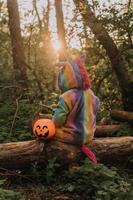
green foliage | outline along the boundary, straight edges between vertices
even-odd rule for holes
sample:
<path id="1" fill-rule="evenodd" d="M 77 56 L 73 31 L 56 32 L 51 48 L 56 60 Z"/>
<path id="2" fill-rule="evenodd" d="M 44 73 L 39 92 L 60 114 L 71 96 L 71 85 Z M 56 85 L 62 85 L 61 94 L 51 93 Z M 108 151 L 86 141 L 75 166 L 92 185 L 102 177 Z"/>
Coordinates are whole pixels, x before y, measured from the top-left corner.
<path id="1" fill-rule="evenodd" d="M 132 187 L 132 185 L 133 181 L 126 180 L 126 179 L 120 176 L 116 168 L 114 168 L 110 169 L 105 166 L 101 164 L 94 166 L 86 159 L 83 165 L 77 171 L 70 173 L 70 172 L 66 174 L 67 178 L 67 182 L 63 188 L 63 191 L 80 195 L 82 195 L 82 198 L 87 200 L 89 195 L 89 199 L 95 199 L 100 200 L 107 199 L 112 200 L 110 199 L 119 200 L 125 199 L 127 200 L 131 200 L 133 196 Z"/>
<path id="2" fill-rule="evenodd" d="M 124 126 L 120 126 L 122 127 L 117 131 L 117 136 L 129 136 L 127 135 L 133 136 L 133 128 L 131 128 L 127 123 L 123 124 L 125 123 L 121 124 Z"/>
<path id="3" fill-rule="evenodd" d="M 46 172 L 45 170 L 46 175 L 46 179 L 47 183 L 48 183 L 52 182 L 55 175 L 56 169 L 57 165 L 58 166 L 56 162 L 56 158 L 52 158 L 54 159 L 49 160 L 47 165 L 46 168 Z"/>
<path id="4" fill-rule="evenodd" d="M 4 189 L 0 188 L 0 200 L 24 200 L 24 199 L 19 192 L 15 192 L 11 190 Z M 0 186 L 4 185 L 4 184 L 6 181 L 6 179 L 0 179 Z"/>
<path id="5" fill-rule="evenodd" d="M 123 40 L 125 45 L 130 42 L 129 39 L 129 38 L 132 34 L 132 30 L 133 26 L 131 20 L 133 16 L 132 5 L 133 5 L 132 2 L 130 6 L 128 6 L 126 1 L 126 3 L 116 2 L 118 3 L 113 3 L 108 7 L 103 8 L 102 11 L 101 15 L 99 15 L 99 18 L 105 26 L 107 30 L 115 35 L 117 37 L 115 37 L 117 44 L 120 44 Z"/>
<path id="6" fill-rule="evenodd" d="M 1 189 L 0 187 L 0 200 L 24 200 L 24 199 L 21 195 L 20 193 L 9 190 Z"/>
<path id="7" fill-rule="evenodd" d="M 71 199 L 74 199 L 81 200 L 81 196 L 83 200 L 88 200 L 88 196 L 90 200 L 113 200 L 111 199 L 118 200 L 132 200 L 133 196 L 133 191 L 132 193 L 133 185 L 133 179 L 129 178 L 123 171 L 115 167 L 110 168 L 102 164 L 95 165 L 95 166 L 91 164 L 91 162 L 87 159 L 85 159 L 83 163 L 80 167 L 73 171 L 69 171 L 65 169 L 59 164 L 55 158 L 51 160 L 50 159 L 47 166 L 44 170 L 44 165 L 41 171 L 40 172 L 40 168 L 38 172 L 41 176 L 41 177 L 40 181 L 45 185 L 45 188 L 42 188 L 42 194 L 44 190 L 46 193 L 51 193 L 51 197 L 54 193 L 55 194 L 59 195 L 60 194 L 68 195 Z"/>
<path id="8" fill-rule="evenodd" d="M 33 134 L 31 134 L 31 122 L 34 116 L 34 114 L 37 108 L 37 105 L 28 103 L 20 102 L 19 101 L 18 107 L 18 111 L 15 119 L 14 120 L 16 109 L 16 104 L 12 102 L 6 102 L 1 106 L 0 107 L 0 112 L 2 117 L 0 119 L 0 141 L 11 141 L 24 140 L 33 138 Z M 13 119 L 14 121 L 13 128 L 11 133 L 11 129 L 13 121 Z"/>

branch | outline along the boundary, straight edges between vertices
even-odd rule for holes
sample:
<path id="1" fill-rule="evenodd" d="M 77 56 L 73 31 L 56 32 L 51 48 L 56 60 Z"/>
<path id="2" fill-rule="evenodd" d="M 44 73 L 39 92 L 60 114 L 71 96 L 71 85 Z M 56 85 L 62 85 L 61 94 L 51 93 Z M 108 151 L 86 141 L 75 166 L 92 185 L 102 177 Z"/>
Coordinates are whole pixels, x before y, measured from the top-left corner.
<path id="1" fill-rule="evenodd" d="M 35 78 L 35 80 L 38 86 L 40 93 L 44 92 L 43 91 L 42 86 L 40 80 L 39 80 L 35 69 L 33 69 L 30 65 L 25 62 L 24 61 L 25 67 L 26 65 L 28 69 L 31 70 Z"/>
<path id="2" fill-rule="evenodd" d="M 11 136 L 12 135 L 12 131 L 14 126 L 17 115 L 18 111 L 18 106 L 19 106 L 18 102 L 20 98 L 21 100 L 22 95 L 19 95 L 21 96 L 17 98 L 16 101 L 16 109 L 12 123 L 10 130 L 9 136 L 10 135 Z"/>
<path id="3" fill-rule="evenodd" d="M 111 73 L 106 72 L 102 78 L 100 79 L 99 80 L 97 84 L 96 91 L 96 93 L 97 95 L 103 82 L 105 78 L 106 78 L 111 75 L 109 74 Z M 95 81 L 94 80 L 94 82 L 95 82 Z"/>

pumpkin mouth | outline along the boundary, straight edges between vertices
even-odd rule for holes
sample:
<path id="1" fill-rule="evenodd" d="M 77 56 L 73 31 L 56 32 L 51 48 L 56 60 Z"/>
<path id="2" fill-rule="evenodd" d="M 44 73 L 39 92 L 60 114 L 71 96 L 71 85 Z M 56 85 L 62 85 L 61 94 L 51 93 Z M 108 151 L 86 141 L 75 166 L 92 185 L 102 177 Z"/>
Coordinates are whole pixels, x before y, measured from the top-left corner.
<path id="1" fill-rule="evenodd" d="M 41 134 L 38 135 L 37 131 L 35 129 L 35 132 L 37 136 L 37 137 L 41 138 L 45 138 L 48 137 L 49 133 L 49 131 L 46 132 L 45 135 Z"/>

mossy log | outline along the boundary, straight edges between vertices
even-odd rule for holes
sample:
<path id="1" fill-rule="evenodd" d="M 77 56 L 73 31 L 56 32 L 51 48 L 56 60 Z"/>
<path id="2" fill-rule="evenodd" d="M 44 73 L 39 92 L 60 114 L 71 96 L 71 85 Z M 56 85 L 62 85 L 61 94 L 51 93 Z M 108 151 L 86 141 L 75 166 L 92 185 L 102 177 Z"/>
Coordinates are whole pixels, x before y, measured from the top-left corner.
<path id="1" fill-rule="evenodd" d="M 76 162 L 80 162 L 84 157 L 83 153 L 81 153 L 80 148 L 76 146 L 64 144 L 54 140 L 48 141 L 45 143 L 41 141 L 37 140 L 31 140 L 33 141 L 29 141 L 10 143 L 0 144 L 0 166 L 1 168 L 12 169 L 24 169 L 28 167 L 37 162 L 43 161 L 45 162 L 49 159 L 55 157 L 63 163 L 68 164 L 76 160 Z M 132 154 L 133 156 L 133 137 L 117 137 L 113 138 L 106 138 L 94 139 L 90 145 L 89 144 L 90 147 L 95 153 L 100 162 L 106 163 L 121 162 L 125 162 Z"/>
<path id="2" fill-rule="evenodd" d="M 110 116 L 115 120 L 122 122 L 129 122 L 133 124 L 133 112 L 122 111 L 118 110 L 113 110 L 110 112 Z"/>
<path id="3" fill-rule="evenodd" d="M 120 130 L 120 128 L 123 126 L 121 125 L 98 125 L 96 126 L 95 137 L 104 137 L 111 136 L 111 134 L 115 133 Z"/>

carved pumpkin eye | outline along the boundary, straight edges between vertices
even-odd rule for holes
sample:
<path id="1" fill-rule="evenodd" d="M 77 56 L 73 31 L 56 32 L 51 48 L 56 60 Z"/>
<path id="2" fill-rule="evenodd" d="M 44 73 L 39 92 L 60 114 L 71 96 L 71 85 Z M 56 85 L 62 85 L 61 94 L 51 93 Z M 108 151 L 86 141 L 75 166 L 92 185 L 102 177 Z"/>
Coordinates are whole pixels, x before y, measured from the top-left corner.
<path id="1" fill-rule="evenodd" d="M 45 124 L 42 129 L 48 128 Z"/>
<path id="2" fill-rule="evenodd" d="M 38 137 L 41 139 L 46 139 L 50 138 L 55 135 L 55 126 L 52 120 L 48 119 L 38 119 L 33 125 L 33 133 Z"/>

